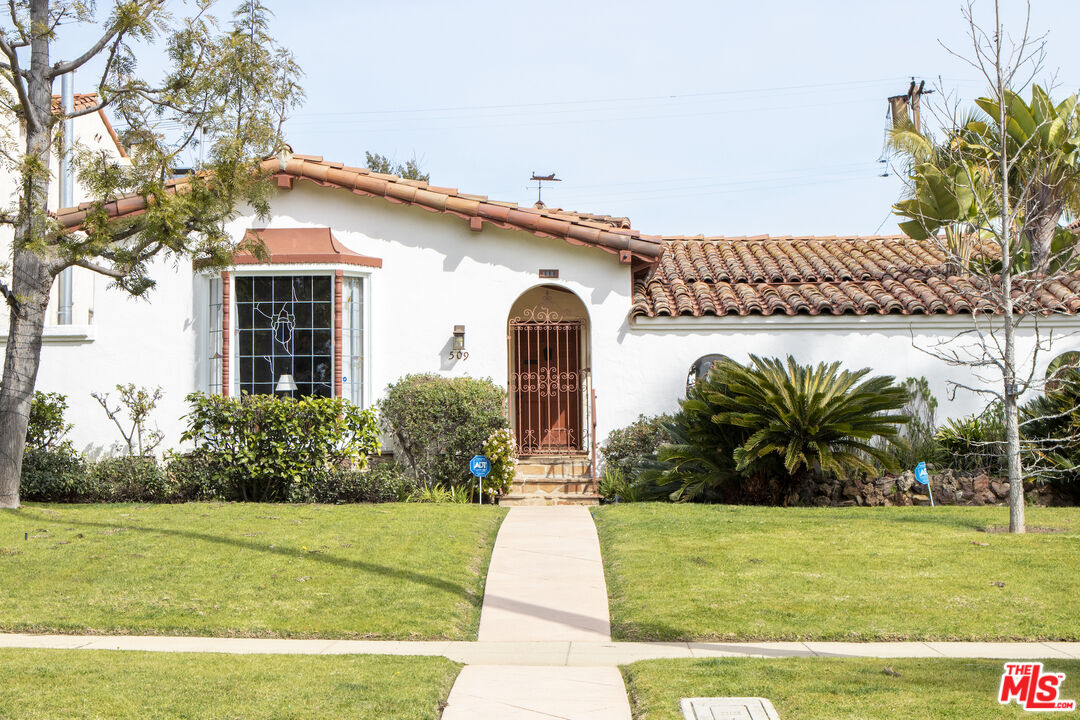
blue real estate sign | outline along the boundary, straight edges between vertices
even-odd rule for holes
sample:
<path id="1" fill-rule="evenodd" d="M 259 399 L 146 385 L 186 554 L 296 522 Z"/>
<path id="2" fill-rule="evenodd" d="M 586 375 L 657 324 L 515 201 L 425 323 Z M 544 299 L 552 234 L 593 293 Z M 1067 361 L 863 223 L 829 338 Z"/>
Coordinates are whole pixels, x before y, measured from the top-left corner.
<path id="1" fill-rule="evenodd" d="M 470 473 L 479 478 L 487 477 L 491 471 L 491 462 L 489 458 L 483 455 L 476 455 L 470 460 L 469 467 Z"/>

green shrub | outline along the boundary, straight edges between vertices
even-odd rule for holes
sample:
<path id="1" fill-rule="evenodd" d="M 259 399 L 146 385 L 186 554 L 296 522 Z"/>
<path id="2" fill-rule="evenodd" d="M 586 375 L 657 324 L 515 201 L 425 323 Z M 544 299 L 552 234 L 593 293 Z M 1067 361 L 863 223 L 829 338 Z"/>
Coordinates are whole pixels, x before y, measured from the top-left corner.
<path id="1" fill-rule="evenodd" d="M 372 463 L 366 470 L 347 469 L 331 471 L 318 478 L 311 488 L 311 494 L 306 500 L 314 502 L 335 504 L 405 502 L 417 488 L 415 481 L 406 474 L 397 463 L 391 462 Z"/>
<path id="2" fill-rule="evenodd" d="M 407 375 L 388 387 L 386 395 L 379 405 L 380 414 L 388 432 L 392 435 L 401 459 L 410 472 L 425 488 L 471 486 L 472 477 L 468 469 L 468 462 L 472 456 L 482 452 L 485 441 L 496 431 L 509 427 L 504 411 L 505 392 L 489 379 L 477 379 L 466 377 L 446 378 L 431 374 Z"/>
<path id="3" fill-rule="evenodd" d="M 983 412 L 958 419 L 950 419 L 936 431 L 935 438 L 944 455 L 943 461 L 955 470 L 968 473 L 1002 474 L 1006 467 L 1004 418 L 1001 402 L 993 402 Z"/>
<path id="4" fill-rule="evenodd" d="M 516 470 L 516 444 L 512 433 L 507 427 L 493 432 L 482 446 L 482 453 L 490 460 L 492 465 L 490 474 L 482 480 L 483 494 L 493 501 L 495 496 L 507 493 L 511 489 Z"/>
<path id="5" fill-rule="evenodd" d="M 67 409 L 67 400 L 64 394 L 35 391 L 31 404 L 26 434 L 26 448 L 37 450 L 56 450 L 65 449 L 73 452 L 70 441 L 65 439 L 72 426 L 65 421 L 64 416 Z"/>
<path id="6" fill-rule="evenodd" d="M 1048 482 L 1060 487 L 1075 486 L 1080 478 L 1080 374 L 1075 365 L 1075 354 L 1067 353 L 1053 361 L 1047 374 L 1048 380 L 1045 386 L 1045 393 L 1024 404 L 1019 410 L 1023 467 L 1026 475 L 1042 482 Z"/>
<path id="7" fill-rule="evenodd" d="M 639 484 L 632 482 L 625 471 L 615 462 L 605 467 L 598 483 L 598 491 L 604 501 L 609 503 L 628 502 L 635 502 L 645 499 L 645 489 Z"/>
<path id="8" fill-rule="evenodd" d="M 408 497 L 407 501 L 415 503 L 447 503 L 466 504 L 471 502 L 471 491 L 467 486 L 445 487 L 436 485 L 429 487 L 420 486 Z"/>
<path id="9" fill-rule="evenodd" d="M 223 485 L 225 474 L 210 453 L 197 450 L 183 453 L 171 452 L 166 454 L 164 471 L 167 475 L 172 488 L 176 502 L 188 502 L 226 499 L 226 489 Z"/>
<path id="10" fill-rule="evenodd" d="M 153 456 L 134 456 L 128 455 L 102 459 L 91 465 L 90 472 L 93 483 L 109 502 L 151 502 L 160 503 L 171 502 L 176 499 L 174 484 Z"/>
<path id="11" fill-rule="evenodd" d="M 752 355 L 748 367 L 726 358 L 715 363 L 708 376 L 694 385 L 668 429 L 671 440 L 657 451 L 657 466 L 640 472 L 640 476 L 674 500 L 734 500 L 777 503 L 797 501 L 803 485 L 816 473 L 874 472 L 871 458 L 888 467 L 896 462 L 874 441 L 894 438 L 907 417 L 895 413 L 908 399 L 907 391 L 894 385 L 892 376 L 864 379 L 870 370 L 840 371 L 839 363 L 802 366 L 793 359 L 762 359 Z"/>
<path id="12" fill-rule="evenodd" d="M 92 502 L 105 500 L 108 496 L 96 486 L 85 461 L 82 456 L 66 448 L 51 450 L 28 446 L 24 452 L 20 482 L 20 495 L 23 500 L 43 502 Z"/>
<path id="13" fill-rule="evenodd" d="M 365 467 L 367 455 L 379 450 L 378 426 L 373 409 L 362 410 L 340 398 L 301 397 L 297 399 L 245 394 L 237 398 L 193 393 L 187 397 L 192 409 L 187 416 L 189 424 L 181 439 L 194 443 L 199 456 L 216 475 L 227 499 L 247 501 L 302 501 L 314 496 L 314 485 L 329 472 L 341 469 Z"/>
<path id="14" fill-rule="evenodd" d="M 900 427 L 897 436 L 890 441 L 885 441 L 879 444 L 892 458 L 896 467 L 902 469 L 912 469 L 920 462 L 924 461 L 931 465 L 938 465 L 944 459 L 941 448 L 936 438 L 936 410 L 939 402 L 930 390 L 928 381 L 923 377 L 918 378 L 908 377 L 901 386 L 908 392 L 908 399 L 900 412 L 911 419 L 908 423 Z"/>
<path id="15" fill-rule="evenodd" d="M 642 414 L 636 421 L 625 427 L 613 430 L 608 435 L 599 451 L 606 467 L 618 468 L 625 474 L 644 457 L 654 456 L 661 445 L 671 440 L 667 427 L 673 421 L 673 416 L 669 414 L 648 417 Z"/>

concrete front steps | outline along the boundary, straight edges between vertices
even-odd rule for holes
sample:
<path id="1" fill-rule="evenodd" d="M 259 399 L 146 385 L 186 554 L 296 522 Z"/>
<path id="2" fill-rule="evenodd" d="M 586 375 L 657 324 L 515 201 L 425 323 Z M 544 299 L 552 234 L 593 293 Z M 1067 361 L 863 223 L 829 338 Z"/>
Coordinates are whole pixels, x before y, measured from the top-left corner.
<path id="1" fill-rule="evenodd" d="M 527 456 L 520 458 L 516 470 L 516 475 L 509 493 L 499 499 L 499 504 L 505 506 L 563 505 L 598 505 L 600 497 L 594 491 L 589 457 L 584 454 L 565 456 Z"/>

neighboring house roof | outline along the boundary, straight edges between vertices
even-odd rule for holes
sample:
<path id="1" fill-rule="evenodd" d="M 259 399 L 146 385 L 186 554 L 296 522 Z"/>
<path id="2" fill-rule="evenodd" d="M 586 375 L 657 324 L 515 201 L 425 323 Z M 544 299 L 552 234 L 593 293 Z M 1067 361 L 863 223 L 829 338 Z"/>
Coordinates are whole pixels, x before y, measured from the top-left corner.
<path id="1" fill-rule="evenodd" d="M 523 206 L 512 203 L 489 200 L 486 196 L 462 193 L 454 188 L 439 187 L 426 183 L 323 160 L 322 156 L 293 155 L 282 158 L 272 158 L 264 161 L 264 169 L 276 172 L 281 186 L 290 187 L 293 180 L 311 181 L 320 185 L 345 189 L 361 195 L 382 198 L 391 202 L 415 205 L 429 211 L 453 215 L 469 220 L 472 230 L 480 230 L 483 224 L 525 231 L 538 236 L 562 239 L 572 244 L 597 247 L 619 255 L 621 260 L 628 263 L 633 256 L 650 262 L 660 256 L 662 248 L 661 238 L 643 235 L 630 227 L 626 219 Z"/>
<path id="2" fill-rule="evenodd" d="M 99 97 L 97 93 L 74 93 L 73 98 L 73 111 L 79 112 L 93 107 L 99 103 Z M 117 134 L 107 117 L 103 109 L 99 109 L 98 113 L 121 157 L 127 157 L 126 151 L 119 139 Z M 59 115 L 63 113 L 62 95 L 52 95 L 51 100 L 51 109 L 54 114 Z"/>
<path id="3" fill-rule="evenodd" d="M 945 253 L 931 241 L 917 241 L 904 236 L 868 237 L 766 237 L 664 238 L 664 253 L 654 267 L 635 278 L 632 316 L 819 315 L 951 314 L 998 311 L 977 286 L 978 278 L 948 274 Z M 1067 278 L 1049 283 L 1038 299 L 1042 309 L 1080 312 L 1080 278 Z"/>
<path id="4" fill-rule="evenodd" d="M 94 107 L 99 101 L 99 97 L 97 93 L 75 93 L 73 96 L 73 108 L 76 112 L 85 110 Z M 62 96 L 58 95 L 52 95 L 52 111 L 55 115 L 63 113 Z"/>

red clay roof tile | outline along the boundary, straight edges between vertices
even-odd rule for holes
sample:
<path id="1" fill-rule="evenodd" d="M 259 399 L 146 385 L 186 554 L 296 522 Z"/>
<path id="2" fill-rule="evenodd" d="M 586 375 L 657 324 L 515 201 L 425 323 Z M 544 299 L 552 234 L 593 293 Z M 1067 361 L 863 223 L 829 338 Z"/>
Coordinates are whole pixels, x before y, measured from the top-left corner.
<path id="1" fill-rule="evenodd" d="M 728 315 L 820 314 L 847 315 L 992 313 L 998 310 L 978 277 L 951 274 L 944 252 L 934 241 L 918 241 L 902 236 L 833 238 L 811 237 L 804 238 L 759 236 L 750 238 L 664 238 L 663 252 L 655 266 L 639 272 L 635 280 L 631 314 L 638 317 Z M 1080 277 L 1067 277 L 1049 284 L 1034 297 L 1035 310 L 1077 312 L 1080 308 Z"/>

